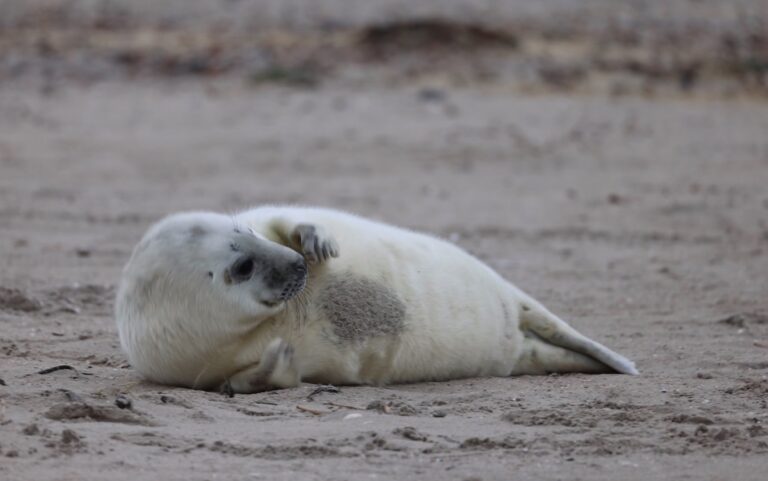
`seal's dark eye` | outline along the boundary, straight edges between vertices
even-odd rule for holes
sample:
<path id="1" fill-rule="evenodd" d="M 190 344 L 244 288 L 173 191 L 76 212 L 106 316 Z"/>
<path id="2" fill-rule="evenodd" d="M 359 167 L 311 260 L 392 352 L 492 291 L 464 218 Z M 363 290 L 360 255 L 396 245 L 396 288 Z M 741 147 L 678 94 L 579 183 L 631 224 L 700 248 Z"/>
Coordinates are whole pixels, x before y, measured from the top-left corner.
<path id="1" fill-rule="evenodd" d="M 234 274 L 243 276 L 248 275 L 252 272 L 254 265 L 252 259 L 247 259 L 247 260 L 239 264 L 236 269 Z"/>
<path id="2" fill-rule="evenodd" d="M 230 279 L 236 283 L 242 282 L 251 278 L 255 269 L 255 263 L 253 259 L 249 257 L 242 257 L 235 262 L 229 269 Z"/>

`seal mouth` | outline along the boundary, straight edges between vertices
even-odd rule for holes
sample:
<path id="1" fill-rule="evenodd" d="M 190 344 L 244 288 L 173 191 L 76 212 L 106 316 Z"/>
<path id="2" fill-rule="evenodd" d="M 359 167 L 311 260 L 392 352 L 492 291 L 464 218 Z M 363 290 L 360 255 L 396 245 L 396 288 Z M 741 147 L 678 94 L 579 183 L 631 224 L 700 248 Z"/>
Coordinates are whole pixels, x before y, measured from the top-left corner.
<path id="1" fill-rule="evenodd" d="M 268 307 L 275 307 L 282 303 L 291 299 L 300 293 L 306 285 L 307 276 L 302 276 L 300 279 L 292 281 L 285 286 L 276 299 L 270 300 L 262 300 L 261 302 Z"/>

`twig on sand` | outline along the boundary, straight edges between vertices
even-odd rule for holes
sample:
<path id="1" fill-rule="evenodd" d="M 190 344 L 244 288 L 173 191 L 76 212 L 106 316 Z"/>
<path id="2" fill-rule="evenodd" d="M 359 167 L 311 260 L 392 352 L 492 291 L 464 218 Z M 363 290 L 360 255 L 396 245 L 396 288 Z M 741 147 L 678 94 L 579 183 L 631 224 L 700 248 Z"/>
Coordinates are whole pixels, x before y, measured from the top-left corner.
<path id="1" fill-rule="evenodd" d="M 64 370 L 72 370 L 78 376 L 92 376 L 93 373 L 86 372 L 82 372 L 70 365 L 58 365 L 38 371 L 36 374 L 44 375 L 52 373 L 57 371 Z M 23 377 L 31 376 L 33 374 L 28 374 Z"/>
<path id="2" fill-rule="evenodd" d="M 299 405 L 295 407 L 300 411 L 310 413 L 314 415 L 319 415 L 330 414 L 327 412 L 314 409 Z"/>
<path id="3" fill-rule="evenodd" d="M 323 393 L 329 393 L 336 394 L 340 392 L 339 388 L 332 385 L 321 385 L 316 388 L 305 398 L 309 401 L 313 401 L 314 396 Z"/>
<path id="4" fill-rule="evenodd" d="M 355 410 L 366 410 L 365 408 L 357 406 L 348 405 L 332 402 L 326 402 L 325 405 L 327 405 L 335 407 L 343 408 Z"/>
<path id="5" fill-rule="evenodd" d="M 73 366 L 67 365 L 59 365 L 52 367 L 41 370 L 36 373 L 39 374 L 43 375 L 58 371 L 67 369 L 68 370 L 72 370 L 78 373 L 78 372 Z"/>

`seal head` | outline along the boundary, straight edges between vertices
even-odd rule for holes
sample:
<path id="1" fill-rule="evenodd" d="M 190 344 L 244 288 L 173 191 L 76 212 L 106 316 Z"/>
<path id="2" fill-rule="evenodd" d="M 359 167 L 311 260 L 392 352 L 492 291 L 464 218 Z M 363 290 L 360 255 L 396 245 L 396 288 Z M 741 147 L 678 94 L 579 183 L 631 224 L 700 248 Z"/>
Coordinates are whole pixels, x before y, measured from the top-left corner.
<path id="1" fill-rule="evenodd" d="M 271 241 L 221 214 L 195 212 L 171 216 L 154 225 L 136 247 L 124 270 L 116 301 L 116 315 L 121 342 L 132 363 L 142 374 L 156 381 L 189 384 L 185 381 L 169 379 L 167 374 L 177 370 L 162 368 L 162 376 L 154 366 L 178 365 L 178 373 L 191 371 L 188 364 L 211 358 L 211 354 L 236 341 L 238 337 L 279 312 L 287 301 L 299 293 L 306 285 L 307 267 L 303 257 L 292 249 Z"/>

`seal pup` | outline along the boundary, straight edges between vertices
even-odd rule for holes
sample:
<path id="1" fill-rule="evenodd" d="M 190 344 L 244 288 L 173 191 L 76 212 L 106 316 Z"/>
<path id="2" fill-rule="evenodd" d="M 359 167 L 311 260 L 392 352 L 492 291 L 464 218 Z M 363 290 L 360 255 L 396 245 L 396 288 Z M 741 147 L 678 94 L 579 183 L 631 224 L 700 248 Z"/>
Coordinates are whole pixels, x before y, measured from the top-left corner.
<path id="1" fill-rule="evenodd" d="M 638 374 L 631 361 L 583 335 L 469 253 L 444 240 L 330 209 L 266 206 L 229 216 L 210 212 L 190 212 L 171 215 L 152 226 L 137 245 L 122 274 L 116 301 L 116 317 L 121 343 L 133 367 L 146 378 L 163 384 L 246 393 L 296 386 L 302 381 L 337 384 L 383 384 L 456 379 L 470 377 L 573 372 Z"/>

